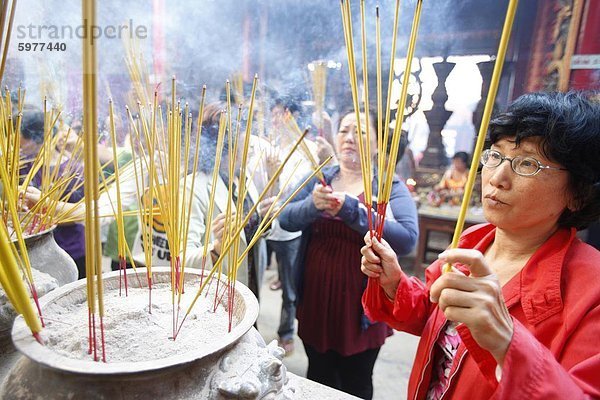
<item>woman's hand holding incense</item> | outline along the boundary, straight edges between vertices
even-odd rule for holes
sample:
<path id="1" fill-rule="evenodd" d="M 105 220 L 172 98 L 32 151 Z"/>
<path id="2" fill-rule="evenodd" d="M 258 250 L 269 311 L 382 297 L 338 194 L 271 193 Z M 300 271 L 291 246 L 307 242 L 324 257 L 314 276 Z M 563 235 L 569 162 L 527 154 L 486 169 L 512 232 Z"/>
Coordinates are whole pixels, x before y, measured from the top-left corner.
<path id="1" fill-rule="evenodd" d="M 25 192 L 22 193 L 21 196 L 23 200 L 23 205 L 26 209 L 30 209 L 31 208 L 40 201 L 41 197 L 41 191 L 34 187 L 30 186 L 26 188 Z"/>
<path id="2" fill-rule="evenodd" d="M 396 254 L 385 240 L 378 240 L 375 236 L 371 237 L 371 233 L 368 231 L 364 238 L 365 244 L 361 249 L 362 258 L 361 259 L 361 271 L 370 278 L 378 279 L 380 285 L 383 289 L 387 297 L 392 301 L 395 297 L 396 293 L 402 274 L 402 269 L 398 262 Z"/>
<path id="3" fill-rule="evenodd" d="M 329 209 L 325 210 L 328 213 L 332 216 L 336 216 L 342 208 L 345 200 L 345 194 L 342 192 L 333 191 L 331 194 L 334 198 L 334 199 L 330 204 L 330 205 Z"/>
<path id="4" fill-rule="evenodd" d="M 490 352 L 500 366 L 502 366 L 513 336 L 513 322 L 502 296 L 502 287 L 480 251 L 469 249 L 451 249 L 440 254 L 439 258 L 445 263 L 460 263 L 467 266 L 470 270 L 470 275 L 466 276 L 455 268 L 452 272 L 444 274 L 433 283 L 430 290 L 430 299 L 438 305 L 448 320 L 462 323 L 467 326 L 474 340 L 484 349 Z"/>
<path id="5" fill-rule="evenodd" d="M 226 226 L 230 226 L 234 221 L 235 211 L 232 211 L 231 215 L 229 220 L 226 219 L 226 213 L 221 213 L 213 220 L 212 227 L 212 234 L 214 238 L 213 243 L 213 251 L 217 254 L 221 254 L 221 248 L 223 236 Z"/>
<path id="6" fill-rule="evenodd" d="M 331 215 L 334 216 L 338 213 L 342 206 L 345 198 L 345 194 L 338 192 L 334 192 L 330 186 L 324 186 L 320 183 L 316 183 L 312 195 L 313 202 L 315 206 L 318 210 L 327 212 Z"/>

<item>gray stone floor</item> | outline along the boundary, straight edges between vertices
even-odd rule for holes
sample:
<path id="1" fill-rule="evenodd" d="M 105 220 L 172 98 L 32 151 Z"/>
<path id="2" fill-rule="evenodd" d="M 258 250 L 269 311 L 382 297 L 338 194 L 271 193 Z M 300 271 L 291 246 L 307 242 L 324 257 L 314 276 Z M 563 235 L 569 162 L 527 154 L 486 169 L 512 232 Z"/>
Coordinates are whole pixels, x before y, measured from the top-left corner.
<path id="1" fill-rule="evenodd" d="M 374 399 L 406 399 L 407 384 L 418 341 L 417 337 L 401 332 L 394 332 L 393 336 L 389 337 L 382 348 L 374 368 Z M 281 306 L 281 290 L 273 291 L 269 289 L 269 284 L 278 277 L 276 271 L 267 269 L 261 293 L 261 304 L 258 322 L 258 329 L 266 341 L 276 340 Z M 294 339 L 295 351 L 283 360 L 288 370 L 300 376 L 306 376 L 307 359 L 300 339 L 296 335 Z"/>

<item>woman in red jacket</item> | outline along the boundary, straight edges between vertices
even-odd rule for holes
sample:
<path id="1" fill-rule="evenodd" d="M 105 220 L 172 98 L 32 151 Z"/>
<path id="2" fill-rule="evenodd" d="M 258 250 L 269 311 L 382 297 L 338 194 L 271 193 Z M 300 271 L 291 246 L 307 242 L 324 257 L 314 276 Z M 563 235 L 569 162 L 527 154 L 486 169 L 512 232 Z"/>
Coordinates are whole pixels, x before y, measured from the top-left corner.
<path id="1" fill-rule="evenodd" d="M 583 243 L 574 234 L 600 217 L 600 106 L 582 93 L 527 93 L 490 123 L 489 138 L 492 144 L 482 155 L 482 190 L 484 214 L 489 224 L 473 227 L 463 233 L 458 249 L 445 251 L 426 271 L 426 284 L 403 273 L 395 255 L 387 243 L 365 238 L 366 245 L 362 250 L 362 272 L 380 283 L 376 296 L 362 297 L 368 317 L 421 337 L 409 384 L 408 399 L 569 399 L 600 398 L 600 252 Z M 440 269 L 446 261 L 453 264 L 454 272 L 442 274 Z"/>

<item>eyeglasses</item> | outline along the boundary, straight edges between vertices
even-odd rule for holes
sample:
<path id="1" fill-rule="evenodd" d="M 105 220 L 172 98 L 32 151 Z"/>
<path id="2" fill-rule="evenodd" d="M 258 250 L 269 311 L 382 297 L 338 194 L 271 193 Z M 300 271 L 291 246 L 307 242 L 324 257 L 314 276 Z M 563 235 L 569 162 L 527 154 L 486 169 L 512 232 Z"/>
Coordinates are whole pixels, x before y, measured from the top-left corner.
<path id="1" fill-rule="evenodd" d="M 511 158 L 505 156 L 495 150 L 490 150 L 488 149 L 483 152 L 480 160 L 482 165 L 489 168 L 493 168 L 497 167 L 505 160 L 510 161 L 512 170 L 517 174 L 521 176 L 533 176 L 543 169 L 566 170 L 565 168 L 555 167 L 544 165 L 536 159 L 532 157 L 518 156 Z"/>

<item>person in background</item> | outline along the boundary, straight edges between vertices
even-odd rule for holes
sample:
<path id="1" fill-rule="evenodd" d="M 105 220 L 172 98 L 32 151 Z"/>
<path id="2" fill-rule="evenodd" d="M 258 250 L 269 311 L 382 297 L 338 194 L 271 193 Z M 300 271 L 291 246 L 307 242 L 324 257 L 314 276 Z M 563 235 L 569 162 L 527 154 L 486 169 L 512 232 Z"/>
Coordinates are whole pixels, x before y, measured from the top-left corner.
<path id="1" fill-rule="evenodd" d="M 300 248 L 301 238 L 301 231 L 290 232 L 281 228 L 279 221 L 275 220 L 272 225 L 271 232 L 267 239 L 267 245 L 273 249 L 276 257 L 279 279 L 270 285 L 271 290 L 282 289 L 282 303 L 279 327 L 277 332 L 279 345 L 286 351 L 287 356 L 295 349 L 293 339 L 296 314 L 296 296 L 295 279 L 297 263 L 297 256 Z M 283 129 L 282 120 L 286 113 L 300 112 L 299 106 L 292 100 L 285 102 L 276 100 L 271 110 L 271 127 L 279 131 L 279 144 L 269 155 L 267 175 L 271 177 L 298 139 L 289 129 Z M 312 173 L 312 165 L 303 152 L 297 149 L 284 168 L 279 178 L 278 191 L 280 183 L 287 182 L 290 177 L 289 188 L 297 187 L 300 182 L 300 178 Z M 316 157 L 316 147 L 313 142 L 304 139 L 310 152 Z M 298 162 L 302 164 L 293 171 Z M 289 189 L 287 195 L 291 194 Z"/>
<path id="2" fill-rule="evenodd" d="M 365 245 L 362 249 L 362 272 L 380 285 L 377 295 L 363 298 L 363 304 L 370 319 L 387 322 L 392 327 L 421 337 L 408 386 L 408 399 L 583 399 L 600 398 L 600 292 L 597 285 L 600 272 L 600 252 L 579 240 L 575 233 L 600 218 L 600 107 L 581 92 L 565 93 L 535 93 L 522 96 L 490 122 L 489 135 L 491 147 L 481 155 L 483 208 L 488 224 L 471 227 L 463 233 L 457 249 L 446 250 L 427 270 L 425 283 L 404 273 L 391 246 L 365 236 Z M 441 273 L 445 263 L 453 265 L 452 272 Z"/>
<path id="3" fill-rule="evenodd" d="M 467 153 L 463 152 L 457 152 L 452 158 L 452 162 L 450 167 L 444 174 L 441 181 L 433 188 L 438 191 L 444 190 L 451 191 L 462 191 L 467 181 L 469 170 L 469 157 Z"/>
<path id="4" fill-rule="evenodd" d="M 21 125 L 21 155 L 26 161 L 21 170 L 21 176 L 27 174 L 32 167 L 34 158 L 42 148 L 44 141 L 44 114 L 41 110 L 31 107 L 25 107 L 23 111 L 23 117 Z M 84 236 L 85 230 L 83 224 L 74 222 L 58 225 L 54 231 L 54 237 L 58 245 L 72 257 L 77 267 L 79 279 L 85 278 L 85 240 Z M 83 165 L 77 164 L 72 167 L 70 172 L 74 174 L 72 179 L 63 191 L 64 196 L 69 194 L 67 202 L 76 203 L 84 197 L 83 179 Z M 40 193 L 38 189 L 42 187 L 42 168 L 34 176 L 31 183 L 32 188 L 27 190 L 23 195 L 30 207 L 40 199 Z M 58 168 L 57 176 L 63 176 L 69 162 L 69 157 L 60 158 L 60 150 L 54 147 L 49 158 L 52 168 Z"/>
<path id="5" fill-rule="evenodd" d="M 222 102 L 216 102 L 205 106 L 199 153 L 200 164 L 196 175 L 192 200 L 186 256 L 187 265 L 196 268 L 201 268 L 203 264 L 203 258 L 205 235 L 209 235 L 210 240 L 207 258 L 204 265 L 205 270 L 210 270 L 221 254 L 223 233 L 229 222 L 226 217 L 229 181 L 232 178 L 234 190 L 231 206 L 234 211 L 237 203 L 235 188 L 239 185 L 239 171 L 240 165 L 236 165 L 236 174 L 230 178 L 229 171 L 228 143 L 225 141 L 216 187 L 212 187 L 212 172 L 216 152 L 219 121 L 222 110 L 226 110 L 226 104 Z M 245 258 L 238 271 L 237 276 L 238 281 L 248 286 L 260 301 L 259 291 L 262 281 L 262 276 L 267 264 L 264 238 L 260 238 Z M 256 232 L 262 218 L 275 200 L 271 197 L 260 202 L 241 233 L 241 245 L 240 252 L 244 251 L 248 243 Z M 253 183 L 248 178 L 247 183 L 248 194 L 244 202 L 243 209 L 245 214 L 250 210 L 257 200 L 259 195 Z M 214 211 L 211 232 L 206 232 L 208 208 L 211 194 L 215 190 L 214 205 Z M 238 140 L 243 141 L 245 137 L 241 134 Z M 188 180 L 189 189 L 191 190 L 191 180 Z M 241 161 L 241 157 L 237 156 L 236 160 Z M 243 149 L 240 144 L 237 150 Z"/>
<path id="6" fill-rule="evenodd" d="M 366 280 L 359 270 L 362 238 L 369 228 L 367 212 L 363 204 L 363 184 L 357 137 L 357 118 L 354 111 L 343 115 L 335 141 L 339 165 L 324 168 L 323 172 L 328 186 L 322 186 L 315 177 L 284 209 L 279 220 L 281 227 L 289 231 L 302 231 L 302 240 L 297 272 L 298 322 L 298 334 L 302 340 L 308 357 L 307 378 L 365 399 L 371 399 L 373 395 L 372 372 L 380 348 L 391 331 L 386 324 L 372 323 L 365 318 L 361 304 L 361 297 L 366 285 Z M 418 227 L 416 207 L 404 183 L 394 179 L 383 236 L 391 242 L 394 249 L 401 254 L 407 254 L 416 244 Z M 376 139 L 376 127 L 372 126 L 371 147 L 374 156 L 377 148 Z M 376 197 L 377 191 L 375 176 L 373 192 Z M 360 120 L 364 126 L 365 116 L 362 112 Z M 372 125 L 377 118 L 371 117 Z"/>
<path id="7" fill-rule="evenodd" d="M 111 258 L 111 268 L 114 272 L 119 269 L 118 238 L 116 220 L 111 216 L 116 208 L 117 197 L 116 185 L 112 184 L 109 189 L 101 193 L 98 204 L 99 214 L 105 216 L 100 220 L 103 246 L 103 255 Z M 120 145 L 117 149 L 117 162 L 122 174 L 120 182 L 122 205 L 125 211 L 137 208 L 137 195 L 133 178 L 125 175 L 131 175 L 131 170 L 126 172 L 125 168 L 131 168 L 132 153 L 130 147 Z M 62 152 L 66 158 L 71 157 L 79 139 L 81 124 L 79 119 L 75 118 L 69 127 L 65 125 L 63 130 L 57 130 L 57 152 Z M 114 166 L 113 151 L 111 147 L 103 144 L 98 144 L 100 160 L 104 167 L 103 171 L 104 179 L 108 179 L 115 171 Z M 138 230 L 138 220 L 136 216 L 124 216 L 126 243 L 132 250 Z M 68 202 L 60 202 L 57 210 L 63 211 L 76 208 L 71 215 L 83 215 L 85 211 L 85 202 L 76 205 Z M 29 187 L 24 195 L 30 206 L 39 201 L 41 194 L 36 188 Z M 80 269 L 80 279 L 85 272 Z M 127 262 L 126 266 L 131 269 L 131 264 Z M 127 258 L 127 254 L 122 255 Z"/>

